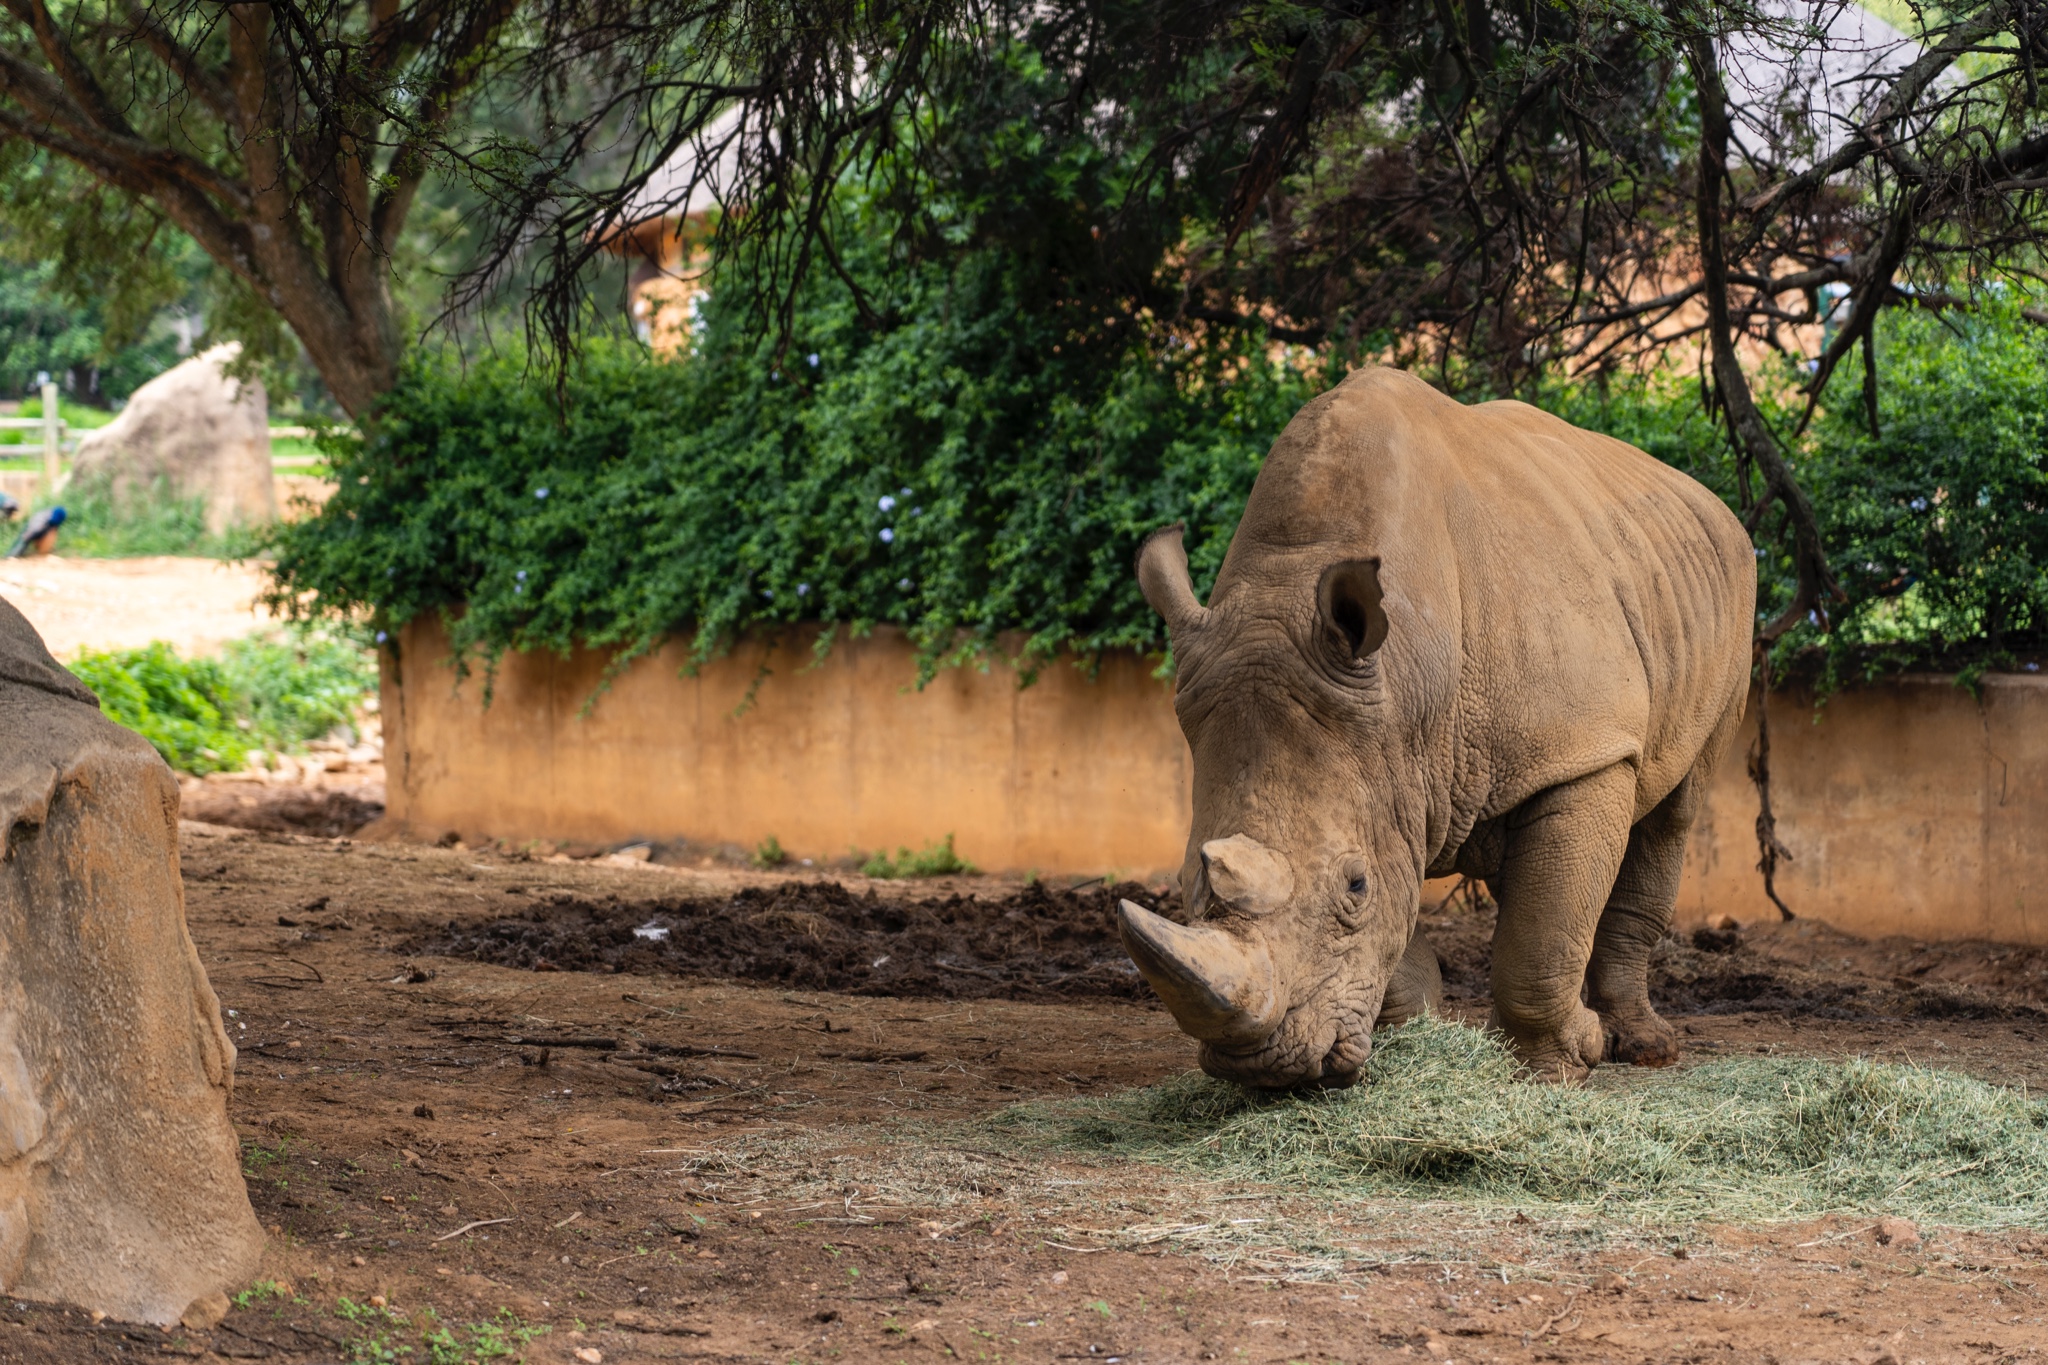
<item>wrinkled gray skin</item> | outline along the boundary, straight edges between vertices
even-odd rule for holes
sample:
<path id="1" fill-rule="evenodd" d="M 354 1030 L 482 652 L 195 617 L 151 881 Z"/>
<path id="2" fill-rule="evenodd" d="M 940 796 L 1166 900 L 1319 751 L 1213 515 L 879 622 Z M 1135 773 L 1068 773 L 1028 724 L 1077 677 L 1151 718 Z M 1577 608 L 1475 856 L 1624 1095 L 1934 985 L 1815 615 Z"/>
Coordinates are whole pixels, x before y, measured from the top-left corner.
<path id="1" fill-rule="evenodd" d="M 1351 1083 L 1367 1058 L 1373 1026 L 1423 1009 L 1436 986 L 1435 958 L 1415 931 L 1422 879 L 1460 872 L 1484 878 L 1501 908 L 1494 943 L 1494 1020 L 1533 1072 L 1568 1081 L 1605 1058 L 1657 1066 L 1676 1059 L 1675 1037 L 1647 1000 L 1649 951 L 1671 922 L 1686 835 L 1746 704 L 1755 579 L 1752 543 L 1735 517 L 1706 488 L 1637 450 L 1512 401 L 1464 407 L 1399 370 L 1366 369 L 1304 407 L 1281 436 L 1261 471 L 1206 608 L 1194 596 L 1177 526 L 1151 536 L 1138 557 L 1141 586 L 1170 629 L 1177 667 L 1176 709 L 1194 759 L 1193 823 L 1181 879 L 1192 923 L 1179 927 L 1126 902 L 1119 921 L 1133 960 L 1201 1047 L 1204 1070 L 1255 1087 Z"/>

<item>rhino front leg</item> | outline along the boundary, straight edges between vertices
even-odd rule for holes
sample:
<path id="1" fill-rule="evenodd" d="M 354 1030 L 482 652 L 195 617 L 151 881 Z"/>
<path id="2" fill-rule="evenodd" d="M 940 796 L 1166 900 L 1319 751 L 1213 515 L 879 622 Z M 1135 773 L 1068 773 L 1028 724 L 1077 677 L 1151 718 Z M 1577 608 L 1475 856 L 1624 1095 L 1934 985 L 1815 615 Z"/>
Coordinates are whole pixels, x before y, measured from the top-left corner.
<path id="1" fill-rule="evenodd" d="M 1599 923 L 1587 976 L 1588 1003 L 1602 1017 L 1610 1059 L 1645 1066 L 1664 1066 L 1677 1062 L 1680 1050 L 1674 1030 L 1656 1013 L 1647 996 L 1651 952 L 1672 923 L 1687 838 L 1707 783 L 1705 772 L 1698 768 L 1631 831 L 1627 851 Z"/>
<path id="2" fill-rule="evenodd" d="M 1412 935 L 1407 948 L 1388 983 L 1374 1029 L 1397 1026 L 1424 1013 L 1441 1012 L 1443 989 L 1440 965 L 1436 952 L 1419 927 Z"/>
<path id="3" fill-rule="evenodd" d="M 1507 819 L 1502 863 L 1492 886 L 1499 905 L 1492 970 L 1493 1026 L 1504 1032 L 1526 1066 L 1545 1079 L 1580 1080 L 1606 1051 L 1602 1020 L 1582 1002 L 1586 970 L 1600 920 L 1628 844 L 1635 789 L 1634 768 L 1618 765 L 1533 796 Z"/>

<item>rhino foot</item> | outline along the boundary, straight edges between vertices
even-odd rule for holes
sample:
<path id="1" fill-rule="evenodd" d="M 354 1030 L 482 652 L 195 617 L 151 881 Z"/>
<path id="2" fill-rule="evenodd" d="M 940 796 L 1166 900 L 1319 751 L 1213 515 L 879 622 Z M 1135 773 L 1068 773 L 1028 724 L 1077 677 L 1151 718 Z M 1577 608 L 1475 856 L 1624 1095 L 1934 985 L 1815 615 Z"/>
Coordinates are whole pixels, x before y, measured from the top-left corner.
<path id="1" fill-rule="evenodd" d="M 1674 1065 L 1680 1058 L 1681 1050 L 1676 1033 L 1669 1024 L 1653 1012 L 1646 1011 L 1643 1015 L 1630 1017 L 1611 1015 L 1602 1016 L 1606 1042 L 1605 1059 L 1621 1064 L 1658 1068 Z"/>
<path id="2" fill-rule="evenodd" d="M 1496 1013 L 1491 1026 L 1506 1033 L 1516 1055 L 1533 1079 L 1562 1084 L 1582 1082 L 1605 1055 L 1607 1038 L 1599 1016 L 1581 1004 L 1560 1028 L 1539 1031 L 1519 1029 Z"/>

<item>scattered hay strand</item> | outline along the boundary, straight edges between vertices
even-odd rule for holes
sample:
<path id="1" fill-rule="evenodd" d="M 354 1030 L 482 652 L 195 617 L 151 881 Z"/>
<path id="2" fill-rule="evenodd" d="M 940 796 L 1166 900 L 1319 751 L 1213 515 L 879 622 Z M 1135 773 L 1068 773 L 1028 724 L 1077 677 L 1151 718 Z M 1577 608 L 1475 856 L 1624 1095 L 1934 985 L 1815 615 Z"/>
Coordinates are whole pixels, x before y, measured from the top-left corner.
<path id="1" fill-rule="evenodd" d="M 1659 1073 L 1605 1068 L 1588 1087 L 1562 1088 L 1526 1082 L 1497 1038 L 1461 1025 L 1425 1018 L 1379 1036 L 1362 1084 L 1346 1091 L 1261 1098 L 1195 1073 L 1117 1096 L 1024 1104 L 988 1120 L 1013 1141 L 1045 1151 L 1129 1158 L 1223 1177 L 1354 1196 L 1424 1198 L 1492 1207 L 1543 1205 L 1597 1217 L 1661 1223 L 1701 1219 L 1764 1222 L 1847 1212 L 1892 1214 L 1955 1225 L 2048 1224 L 2048 1103 L 1959 1074 L 1913 1066 L 1742 1056 Z"/>

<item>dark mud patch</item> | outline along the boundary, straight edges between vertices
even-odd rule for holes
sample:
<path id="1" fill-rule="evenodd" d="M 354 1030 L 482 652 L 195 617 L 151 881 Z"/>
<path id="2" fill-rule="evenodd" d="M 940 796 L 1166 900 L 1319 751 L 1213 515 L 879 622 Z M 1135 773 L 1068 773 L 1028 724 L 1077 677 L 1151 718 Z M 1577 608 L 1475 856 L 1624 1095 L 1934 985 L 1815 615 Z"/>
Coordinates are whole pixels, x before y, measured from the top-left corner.
<path id="1" fill-rule="evenodd" d="M 960 895 L 923 901 L 852 892 L 832 881 L 794 882 L 743 890 L 723 899 L 593 900 L 560 895 L 522 915 L 478 924 L 451 922 L 441 934 L 418 936 L 396 946 L 405 953 L 451 956 L 533 971 L 583 971 L 763 982 L 799 989 L 870 995 L 959 998 L 1152 1000 L 1116 935 L 1114 907 L 1121 897 L 1164 914 L 1177 915 L 1178 902 L 1135 883 L 1063 892 L 1035 884 L 1002 899 Z"/>
<path id="2" fill-rule="evenodd" d="M 351 790 L 266 785 L 259 782 L 187 783 L 181 798 L 181 815 L 187 819 L 270 834 L 293 834 L 324 838 L 349 837 L 384 814 L 383 802 Z"/>
<path id="3" fill-rule="evenodd" d="M 1863 940 L 1814 921 L 1730 928 L 1699 928 L 1665 938 L 1652 959 L 1651 1000 L 1667 1016 L 1704 1016 L 1754 1013 L 1848 1021 L 1899 1019 L 2048 1019 L 2042 950 L 1982 943 L 1930 944 L 1905 939 Z M 1421 923 L 1441 961 L 1447 996 L 1455 1003 L 1476 1007 L 1490 1003 L 1491 942 L 1497 912 L 1489 898 L 1462 896 L 1424 914 Z"/>

